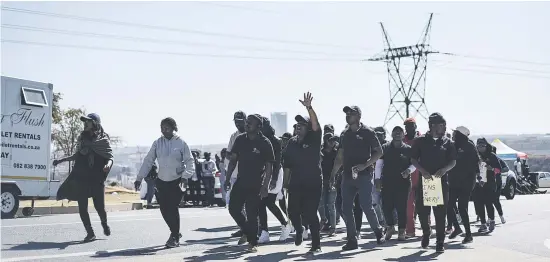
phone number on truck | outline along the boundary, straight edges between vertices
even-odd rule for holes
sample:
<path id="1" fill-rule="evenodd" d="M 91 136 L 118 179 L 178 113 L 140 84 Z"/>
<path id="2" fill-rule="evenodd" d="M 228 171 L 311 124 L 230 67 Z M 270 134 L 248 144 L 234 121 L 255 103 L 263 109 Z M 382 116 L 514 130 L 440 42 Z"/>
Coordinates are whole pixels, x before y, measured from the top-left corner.
<path id="1" fill-rule="evenodd" d="M 34 169 L 43 170 L 47 169 L 47 167 L 46 165 L 34 164 L 28 164 L 18 163 L 14 163 L 13 166 L 14 168 L 25 169 Z"/>

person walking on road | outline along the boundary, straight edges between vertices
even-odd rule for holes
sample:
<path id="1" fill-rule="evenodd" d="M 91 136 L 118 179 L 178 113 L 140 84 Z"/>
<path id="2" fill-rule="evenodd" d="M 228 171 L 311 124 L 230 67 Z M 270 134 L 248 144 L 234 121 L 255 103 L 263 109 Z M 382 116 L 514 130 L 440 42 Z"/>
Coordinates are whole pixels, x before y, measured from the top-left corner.
<path id="1" fill-rule="evenodd" d="M 385 243 L 385 236 L 383 231 L 380 226 L 378 218 L 372 204 L 373 176 L 373 166 L 378 159 L 382 156 L 382 149 L 373 129 L 369 128 L 360 122 L 361 116 L 361 109 L 357 106 L 347 106 L 342 109 L 346 115 L 346 122 L 350 125 L 341 137 L 341 141 L 339 150 L 331 176 L 331 184 L 334 185 L 334 181 L 336 174 L 342 165 L 344 168 L 342 176 L 341 188 L 342 200 L 342 207 L 347 230 L 347 242 L 342 248 L 344 251 L 349 250 L 353 250 L 358 248 L 356 227 L 353 212 L 353 204 L 355 196 L 359 195 L 361 207 L 366 216 L 371 228 L 375 234 L 378 244 Z"/>
<path id="2" fill-rule="evenodd" d="M 84 124 L 84 128 L 77 140 L 76 153 L 73 155 L 62 159 L 53 161 L 54 166 L 67 161 L 74 161 L 74 166 L 69 176 L 60 187 L 57 193 L 57 200 L 61 200 L 66 199 L 78 202 L 79 214 L 87 234 L 83 242 L 89 242 L 94 241 L 96 237 L 92 227 L 88 210 L 88 199 L 92 198 L 94 206 L 100 218 L 104 233 L 107 237 L 112 233 L 107 223 L 107 215 L 105 209 L 105 188 L 104 183 L 113 164 L 113 152 L 110 143 L 110 139 L 107 133 L 103 129 L 99 115 L 92 113 L 79 118 Z"/>
<path id="3" fill-rule="evenodd" d="M 238 244 L 249 243 L 248 252 L 257 252 L 258 241 L 257 237 L 258 229 L 258 211 L 262 199 L 268 197 L 268 193 L 271 188 L 269 182 L 272 176 L 273 169 L 274 155 L 273 148 L 269 140 L 261 133 L 262 123 L 262 116 L 255 114 L 247 116 L 246 125 L 246 133 L 237 136 L 231 150 L 231 155 L 228 167 L 228 173 L 233 173 L 238 163 L 239 166 L 239 173 L 230 193 L 229 212 L 244 234 L 241 237 Z M 225 186 L 230 187 L 230 181 L 226 178 Z M 247 218 L 242 214 L 243 207 L 245 207 Z"/>
<path id="4" fill-rule="evenodd" d="M 160 125 L 162 136 L 158 139 L 154 141 L 148 153 L 144 159 L 136 179 L 135 184 L 136 190 L 140 189 L 142 179 L 146 176 L 156 160 L 159 168 L 158 177 L 156 181 L 156 185 L 157 191 L 156 196 L 162 216 L 170 230 L 171 234 L 165 245 L 169 248 L 178 247 L 180 244 L 179 240 L 182 237 L 180 233 L 180 222 L 179 205 L 183 196 L 180 186 L 182 179 L 187 179 L 193 176 L 195 169 L 195 162 L 188 145 L 184 140 L 175 133 L 178 129 L 176 122 L 173 118 L 169 117 L 162 120 Z"/>
<path id="5" fill-rule="evenodd" d="M 158 177 L 158 167 L 154 163 L 152 167 L 152 168 L 144 179 L 146 181 L 147 189 L 145 198 L 147 202 L 146 209 L 151 209 L 153 208 L 152 204 L 152 200 L 155 194 L 156 189 L 156 185 L 155 182 Z"/>
<path id="6" fill-rule="evenodd" d="M 416 206 L 423 233 L 421 244 L 422 248 L 427 248 L 429 244 L 429 239 L 432 232 L 429 222 L 429 218 L 433 207 L 436 227 L 436 252 L 443 253 L 445 249 L 444 247 L 446 220 L 446 207 L 449 189 L 447 173 L 455 166 L 457 155 L 456 149 L 453 142 L 445 136 L 446 128 L 446 121 L 442 115 L 438 113 L 434 113 L 429 116 L 428 122 L 430 130 L 429 134 L 416 138 L 413 143 L 411 151 L 411 160 L 413 164 L 420 172 L 424 179 L 439 179 L 441 184 L 443 197 L 443 204 L 435 206 L 425 206 L 423 195 L 423 181 L 420 177 L 416 197 Z"/>
<path id="7" fill-rule="evenodd" d="M 296 231 L 295 244 L 297 246 L 301 245 L 303 241 L 303 236 L 307 228 L 302 226 L 305 224 L 310 228 L 312 243 L 308 254 L 313 254 L 321 252 L 320 239 L 320 223 L 317 212 L 321 196 L 322 186 L 321 159 L 321 149 L 322 131 L 316 114 L 311 104 L 313 99 L 312 95 L 308 91 L 300 102 L 308 110 L 309 117 L 299 115 L 295 116 L 297 135 L 289 140 L 284 156 L 284 176 L 291 179 L 285 179 L 288 183 L 289 199 L 288 207 L 289 216 Z"/>
<path id="8" fill-rule="evenodd" d="M 215 182 L 216 164 L 211 158 L 211 152 L 204 152 L 204 160 L 202 163 L 202 182 L 205 188 L 207 203 L 203 206 L 208 206 L 213 207 L 215 202 L 214 193 Z"/>
<path id="9" fill-rule="evenodd" d="M 473 240 L 471 232 L 468 211 L 469 200 L 475 185 L 477 176 L 479 175 L 479 156 L 476 148 L 474 144 L 468 137 L 470 133 L 469 129 L 463 126 L 459 126 L 453 131 L 452 136 L 457 152 L 457 158 L 455 167 L 449 171 L 449 206 L 447 213 L 448 224 L 453 226 L 454 230 L 449 234 L 449 239 L 453 239 L 462 234 L 463 232 L 460 227 L 459 222 L 452 207 L 456 206 L 457 200 L 459 213 L 466 232 L 465 236 L 462 242 L 464 244 L 471 243 Z"/>
<path id="10" fill-rule="evenodd" d="M 479 233 L 492 232 L 495 228 L 495 215 L 493 203 L 496 192 L 496 175 L 500 176 L 501 167 L 497 157 L 492 151 L 492 147 L 485 138 L 478 138 L 476 144 L 478 152 L 479 152 L 481 161 L 485 168 L 480 168 L 480 177 L 478 177 L 479 185 L 476 189 L 474 202 L 477 213 L 480 216 L 481 226 L 478 231 Z M 487 212 L 487 220 L 485 214 L 485 209 Z"/>
<path id="11" fill-rule="evenodd" d="M 375 180 L 377 187 L 382 189 L 381 193 L 384 215 L 386 219 L 387 226 L 386 231 L 386 240 L 389 240 L 395 232 L 395 227 L 396 221 L 393 213 L 397 210 L 398 234 L 398 240 L 405 241 L 407 202 L 411 185 L 410 176 L 416 169 L 411 163 L 410 156 L 411 147 L 403 142 L 404 130 L 400 126 L 396 126 L 392 131 L 392 141 L 382 145 L 383 157 L 376 162 L 375 171 Z"/>
<path id="12" fill-rule="evenodd" d="M 322 231 L 328 231 L 330 237 L 335 233 L 336 223 L 336 211 L 335 202 L 336 204 L 337 191 L 329 186 L 330 178 L 337 152 L 336 143 L 339 138 L 332 133 L 326 133 L 323 137 L 326 141 L 321 149 L 322 155 L 321 165 L 323 177 L 323 189 L 320 203 L 318 209 L 321 218 L 321 222 Z"/>
<path id="13" fill-rule="evenodd" d="M 415 237 L 416 235 L 415 231 L 416 231 L 415 225 L 416 215 L 415 202 L 416 198 L 416 194 L 418 187 L 418 182 L 420 178 L 419 171 L 417 170 L 411 173 L 411 188 L 408 199 L 407 206 L 407 222 L 406 237 Z M 405 130 L 406 132 L 403 142 L 411 146 L 412 146 L 413 140 L 421 135 L 417 130 L 416 120 L 413 118 L 407 118 L 404 122 Z M 429 219 L 429 224 L 431 224 L 430 221 Z"/>

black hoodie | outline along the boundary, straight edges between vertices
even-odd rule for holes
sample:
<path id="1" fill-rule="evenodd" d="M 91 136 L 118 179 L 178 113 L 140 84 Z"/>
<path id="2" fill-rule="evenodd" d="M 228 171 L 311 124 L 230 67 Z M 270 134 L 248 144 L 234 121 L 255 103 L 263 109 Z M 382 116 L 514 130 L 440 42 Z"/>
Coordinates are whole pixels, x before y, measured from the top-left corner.
<path id="1" fill-rule="evenodd" d="M 457 132 L 455 135 L 455 145 L 457 152 L 457 156 L 456 165 L 450 170 L 449 175 L 449 186 L 455 188 L 473 188 L 476 180 L 476 176 L 479 172 L 479 163 L 480 159 L 476 147 L 472 141 L 462 134 Z"/>

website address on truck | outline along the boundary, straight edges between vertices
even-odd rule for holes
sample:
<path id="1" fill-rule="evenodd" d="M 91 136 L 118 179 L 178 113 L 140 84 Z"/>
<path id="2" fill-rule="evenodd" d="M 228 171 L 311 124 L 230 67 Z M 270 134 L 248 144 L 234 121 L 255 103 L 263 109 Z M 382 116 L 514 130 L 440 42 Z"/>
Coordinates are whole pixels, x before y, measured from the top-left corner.
<path id="1" fill-rule="evenodd" d="M 18 144 L 6 143 L 2 142 L 1 145 L 2 148 L 16 148 L 21 149 L 36 150 L 40 150 L 40 146 L 35 146 L 22 144 Z"/>

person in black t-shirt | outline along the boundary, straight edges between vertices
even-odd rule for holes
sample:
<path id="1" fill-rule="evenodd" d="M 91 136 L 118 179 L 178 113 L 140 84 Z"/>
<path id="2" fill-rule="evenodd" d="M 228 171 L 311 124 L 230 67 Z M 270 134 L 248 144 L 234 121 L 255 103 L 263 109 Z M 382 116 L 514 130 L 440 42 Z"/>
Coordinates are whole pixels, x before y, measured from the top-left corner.
<path id="1" fill-rule="evenodd" d="M 322 155 L 321 165 L 323 177 L 323 189 L 321 199 L 318 210 L 321 217 L 322 227 L 322 231 L 328 231 L 330 236 L 334 234 L 336 225 L 336 211 L 335 204 L 337 193 L 333 188 L 329 187 L 329 180 L 337 153 L 336 145 L 338 138 L 332 133 L 326 133 L 322 139 L 326 141 L 321 149 Z"/>
<path id="2" fill-rule="evenodd" d="M 423 233 L 421 244 L 422 248 L 427 248 L 429 244 L 429 239 L 432 232 L 429 222 L 430 213 L 433 207 L 436 227 L 436 252 L 440 253 L 444 252 L 444 248 L 446 215 L 446 206 L 448 199 L 448 182 L 447 173 L 456 165 L 456 149 L 453 142 L 445 136 L 446 126 L 446 121 L 440 113 L 434 113 L 429 116 L 428 122 L 430 130 L 428 134 L 417 138 L 413 141 L 411 157 L 412 164 L 420 171 L 424 179 L 440 178 L 442 187 L 443 199 L 443 205 L 433 206 L 425 206 L 423 196 L 423 179 L 419 178 L 416 206 Z"/>
<path id="3" fill-rule="evenodd" d="M 258 212 L 261 199 L 268 196 L 269 182 L 271 178 L 273 169 L 274 155 L 273 148 L 269 140 L 260 131 L 262 127 L 262 117 L 256 114 L 247 116 L 246 125 L 246 133 L 238 135 L 231 151 L 231 156 L 228 168 L 228 174 L 232 174 L 238 162 L 239 168 L 237 179 L 230 193 L 229 212 L 241 229 L 245 234 L 241 237 L 238 243 L 243 244 L 249 241 L 249 252 L 257 252 Z M 242 214 L 242 210 L 245 205 L 247 218 Z"/>
<path id="4" fill-rule="evenodd" d="M 347 242 L 342 248 L 344 251 L 349 250 L 353 250 L 358 248 L 357 238 L 358 234 L 353 211 L 353 203 L 356 195 L 359 195 L 361 207 L 366 216 L 372 230 L 373 230 L 379 245 L 385 242 L 384 233 L 380 226 L 377 215 L 372 206 L 372 192 L 374 188 L 373 181 L 373 165 L 382 155 L 382 149 L 374 131 L 360 122 L 361 116 L 361 111 L 359 107 L 355 106 L 347 106 L 342 109 L 346 115 L 346 121 L 350 126 L 343 132 L 339 149 L 331 175 L 330 183 L 333 188 L 339 168 L 343 166 L 342 180 L 341 183 L 342 207 L 347 229 Z"/>
<path id="5" fill-rule="evenodd" d="M 307 254 L 312 254 L 320 252 L 320 224 L 317 215 L 317 209 L 321 196 L 322 185 L 321 162 L 321 135 L 322 131 L 318 121 L 317 116 L 311 105 L 313 97 L 308 92 L 300 102 L 305 106 L 309 114 L 309 117 L 298 115 L 294 118 L 297 122 L 297 136 L 290 139 L 284 154 L 284 175 L 291 178 L 284 181 L 288 181 L 289 201 L 288 206 L 289 217 L 296 231 L 295 243 L 298 247 L 302 243 L 305 230 L 303 226 L 303 221 L 308 225 L 311 231 L 312 241 L 312 246 Z"/>
<path id="6" fill-rule="evenodd" d="M 464 245 L 473 241 L 470 226 L 468 211 L 469 200 L 476 182 L 476 178 L 479 174 L 479 158 L 478 153 L 474 144 L 468 137 L 470 134 L 470 130 L 463 126 L 458 126 L 453 132 L 453 138 L 457 152 L 457 158 L 455 167 L 449 173 L 449 200 L 447 214 L 448 224 L 455 228 L 449 236 L 450 240 L 463 233 L 462 232 L 457 218 L 454 209 L 458 200 L 458 208 L 466 233 L 465 237 L 462 242 Z"/>
<path id="7" fill-rule="evenodd" d="M 479 233 L 492 232 L 495 228 L 495 215 L 493 203 L 494 196 L 496 192 L 496 174 L 500 175 L 501 166 L 496 155 L 492 151 L 492 147 L 485 138 L 479 138 L 477 141 L 476 146 L 481 158 L 481 162 L 485 164 L 486 168 L 486 173 L 481 173 L 478 179 L 478 183 L 474 191 L 474 203 L 476 210 L 476 212 L 479 216 L 481 221 L 481 225 L 478 231 Z M 485 213 L 485 208 L 487 211 L 488 220 L 486 220 Z"/>
<path id="8" fill-rule="evenodd" d="M 411 147 L 403 142 L 404 134 L 404 130 L 399 126 L 395 126 L 391 133 L 393 140 L 382 145 L 383 157 L 376 162 L 375 170 L 375 179 L 377 185 L 381 185 L 382 190 L 381 195 L 384 215 L 387 223 L 386 240 L 389 240 L 395 232 L 395 226 L 396 222 L 393 213 L 397 210 L 398 232 L 398 240 L 403 241 L 405 239 L 407 204 L 410 187 L 411 187 L 410 174 L 417 169 L 411 164 L 410 155 Z"/>

